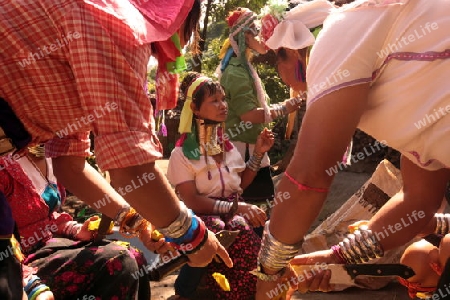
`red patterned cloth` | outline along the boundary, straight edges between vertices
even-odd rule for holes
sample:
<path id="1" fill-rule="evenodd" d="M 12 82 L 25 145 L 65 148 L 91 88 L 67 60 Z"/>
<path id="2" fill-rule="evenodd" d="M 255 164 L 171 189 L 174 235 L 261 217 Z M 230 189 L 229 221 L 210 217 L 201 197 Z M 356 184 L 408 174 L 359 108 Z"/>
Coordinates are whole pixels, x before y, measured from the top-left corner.
<path id="1" fill-rule="evenodd" d="M 6 158 L 0 158 L 0 190 L 5 196 L 10 206 L 21 236 L 21 244 L 23 252 L 28 252 L 52 238 L 56 231 L 53 230 L 58 227 L 52 226 L 72 220 L 72 217 L 66 213 L 51 212 L 48 206 L 41 196 L 36 190 L 32 182 L 18 162 L 13 160 L 7 162 Z"/>
<path id="2" fill-rule="evenodd" d="M 187 14 L 193 1 L 158 1 L 161 11 L 150 13 L 155 9 L 156 1 L 136 1 L 135 5 L 127 1 L 108 0 L 108 7 L 103 1 L 49 0 L 37 0 L 26 3 L 15 1 L 2 5 L 0 12 L 0 49 L 0 96 L 5 98 L 32 136 L 35 142 L 51 140 L 46 146 L 47 155 L 51 157 L 66 155 L 84 156 L 89 154 L 89 143 L 88 132 L 93 131 L 96 136 L 96 149 L 97 162 L 102 169 L 121 168 L 153 161 L 161 156 L 161 146 L 154 132 L 151 104 L 144 91 L 147 63 L 151 53 L 150 43 L 170 38 Z M 165 17 L 163 11 L 172 12 Z"/>

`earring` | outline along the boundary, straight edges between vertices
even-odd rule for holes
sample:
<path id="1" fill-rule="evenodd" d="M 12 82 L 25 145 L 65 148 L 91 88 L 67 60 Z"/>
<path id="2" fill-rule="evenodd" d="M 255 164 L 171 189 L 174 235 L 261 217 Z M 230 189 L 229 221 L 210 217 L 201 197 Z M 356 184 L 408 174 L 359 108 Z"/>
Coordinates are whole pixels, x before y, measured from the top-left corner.
<path id="1" fill-rule="evenodd" d="M 303 65 L 301 60 L 297 60 L 297 63 L 295 67 L 295 76 L 297 80 L 298 81 L 302 82 L 306 82 L 306 75 L 304 70 Z"/>

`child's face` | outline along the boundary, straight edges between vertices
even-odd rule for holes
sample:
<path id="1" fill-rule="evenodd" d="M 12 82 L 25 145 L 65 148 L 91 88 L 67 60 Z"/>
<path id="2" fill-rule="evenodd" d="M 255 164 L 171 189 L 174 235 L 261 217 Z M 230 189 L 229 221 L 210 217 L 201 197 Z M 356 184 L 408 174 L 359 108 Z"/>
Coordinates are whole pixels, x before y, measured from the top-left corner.
<path id="1" fill-rule="evenodd" d="M 207 95 L 201 105 L 199 110 L 194 110 L 198 117 L 218 122 L 223 122 L 227 119 L 228 113 L 228 108 L 227 103 L 225 99 L 225 95 L 222 90 L 217 90 L 215 94 Z"/>

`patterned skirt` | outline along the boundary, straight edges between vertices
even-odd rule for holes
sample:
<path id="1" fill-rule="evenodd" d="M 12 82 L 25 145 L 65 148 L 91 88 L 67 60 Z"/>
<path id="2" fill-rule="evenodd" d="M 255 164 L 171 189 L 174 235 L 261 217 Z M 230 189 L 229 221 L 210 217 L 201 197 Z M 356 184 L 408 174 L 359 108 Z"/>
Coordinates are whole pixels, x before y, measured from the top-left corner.
<path id="1" fill-rule="evenodd" d="M 147 276 L 136 276 L 141 267 L 147 264 L 143 253 L 132 247 L 127 242 L 104 240 L 97 242 L 80 242 L 62 238 L 53 238 L 46 242 L 43 247 L 28 255 L 25 264 L 36 269 L 36 273 L 47 286 L 49 286 L 54 295 L 55 299 L 102 299 L 107 300 L 150 299 L 150 288 Z"/>
<path id="2" fill-rule="evenodd" d="M 207 288 L 213 291 L 215 295 L 214 299 L 243 300 L 254 299 L 256 291 L 256 277 L 248 272 L 256 268 L 258 252 L 260 248 L 261 240 L 244 218 L 240 216 L 234 216 L 231 220 L 226 223 L 218 216 L 200 216 L 206 225 L 212 232 L 216 233 L 221 230 L 240 230 L 239 234 L 234 242 L 227 250 L 233 262 L 233 268 L 226 267 L 223 263 L 219 263 L 214 261 L 208 265 L 208 269 L 206 277 L 206 284 Z M 223 291 L 212 276 L 214 272 L 222 273 L 229 280 L 231 291 Z"/>

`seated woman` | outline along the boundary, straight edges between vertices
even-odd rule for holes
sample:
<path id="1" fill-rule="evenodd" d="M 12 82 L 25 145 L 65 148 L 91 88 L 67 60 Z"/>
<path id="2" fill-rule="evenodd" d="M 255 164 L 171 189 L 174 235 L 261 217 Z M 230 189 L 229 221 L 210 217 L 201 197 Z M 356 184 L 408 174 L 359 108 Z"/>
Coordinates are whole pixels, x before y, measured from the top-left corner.
<path id="1" fill-rule="evenodd" d="M 267 214 L 256 206 L 240 201 L 240 195 L 258 173 L 263 155 L 270 149 L 274 142 L 273 134 L 265 128 L 259 135 L 251 158 L 246 164 L 238 151 L 229 141 L 223 124 L 226 120 L 228 111 L 224 92 L 219 83 L 195 73 L 189 73 L 183 81 L 181 89 L 186 99 L 182 111 L 179 130 L 182 135 L 170 157 L 167 175 L 169 180 L 187 206 L 200 216 L 210 230 L 217 232 L 224 229 L 240 231 L 238 237 L 227 250 L 234 263 L 234 267 L 230 269 L 222 263 L 212 262 L 206 269 L 192 268 L 188 266 L 183 267 L 175 284 L 176 292 L 181 300 L 191 297 L 202 276 L 207 273 L 206 284 L 215 294 L 214 299 L 253 299 L 256 288 L 256 278 L 248 272 L 256 267 L 256 259 L 261 241 L 251 227 L 263 226 Z M 231 292 L 223 291 L 210 275 L 215 272 L 223 273 L 230 282 Z"/>
<path id="2" fill-rule="evenodd" d="M 137 294 L 140 299 L 149 299 L 150 295 L 148 279 L 144 275 L 137 280 L 131 275 L 146 263 L 143 253 L 122 242 L 113 242 L 105 240 L 95 241 L 97 230 L 89 230 L 90 222 L 99 221 L 97 216 L 92 217 L 83 224 L 78 224 L 66 213 L 57 213 L 64 198 L 64 193 L 62 188 L 56 184 L 56 180 L 53 175 L 51 161 L 43 157 L 43 147 L 39 146 L 31 149 L 27 155 L 20 157 L 17 161 L 9 157 L 0 158 L 0 192 L 4 194 L 11 208 L 12 214 L 16 221 L 21 238 L 22 250 L 25 256 L 23 267 L 27 269 L 29 274 L 24 274 L 25 289 L 30 299 L 42 292 L 51 291 L 56 299 L 76 299 L 85 296 L 94 296 L 101 299 L 134 299 Z"/>
<path id="3" fill-rule="evenodd" d="M 14 251 L 17 247 L 19 237 L 15 229 L 15 222 L 12 216 L 11 209 L 3 193 L 0 193 L 0 299 L 7 300 L 21 300 L 23 295 L 21 262 L 23 258 L 20 252 Z"/>

